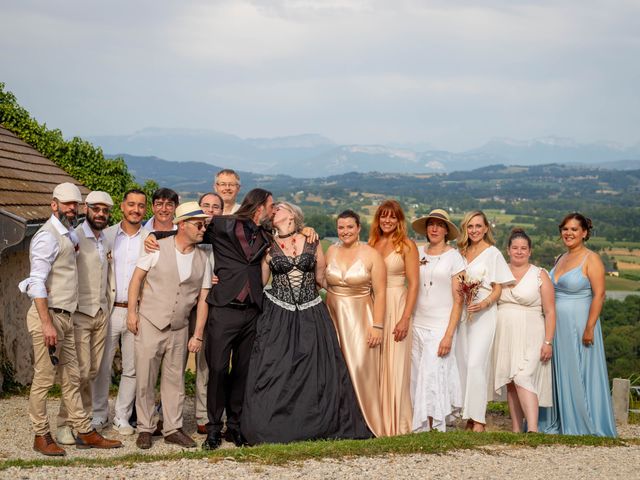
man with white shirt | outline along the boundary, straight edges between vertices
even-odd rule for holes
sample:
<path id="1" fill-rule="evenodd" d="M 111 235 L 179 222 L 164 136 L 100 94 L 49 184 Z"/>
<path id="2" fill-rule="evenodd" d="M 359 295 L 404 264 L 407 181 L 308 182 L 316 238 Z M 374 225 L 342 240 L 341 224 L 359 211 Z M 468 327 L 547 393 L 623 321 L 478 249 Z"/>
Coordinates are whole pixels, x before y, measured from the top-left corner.
<path id="1" fill-rule="evenodd" d="M 32 338 L 34 357 L 34 372 L 29 400 L 29 414 L 35 435 L 33 449 L 40 453 L 51 456 L 61 456 L 67 453 L 52 439 L 46 408 L 46 399 L 49 390 L 53 385 L 59 372 L 63 400 L 67 408 L 69 421 L 77 433 L 75 441 L 77 448 L 116 448 L 122 446 L 121 442 L 105 439 L 92 428 L 89 415 L 83 407 L 79 389 L 80 382 L 73 324 L 71 316 L 76 309 L 78 298 L 78 278 L 76 262 L 76 253 L 78 249 L 78 239 L 71 229 L 76 219 L 79 204 L 82 200 L 78 187 L 71 183 L 62 183 L 55 187 L 51 203 L 52 215 L 33 237 L 30 247 L 30 276 L 18 285 L 20 290 L 27 293 L 33 302 L 27 314 L 27 326 Z"/>
<path id="2" fill-rule="evenodd" d="M 78 306 L 72 317 L 80 379 L 80 391 L 83 407 L 88 414 L 92 411 L 91 381 L 96 377 L 103 356 L 107 324 L 112 301 L 108 294 L 108 253 L 111 249 L 106 243 L 103 231 L 108 225 L 113 202 L 108 192 L 94 191 L 88 194 L 85 201 L 87 208 L 85 221 L 74 230 L 78 240 L 79 249 L 76 258 L 78 273 Z M 59 444 L 72 445 L 75 441 L 69 424 L 66 406 L 63 398 L 58 417 L 58 428 L 56 432 L 56 438 Z"/>
<path id="3" fill-rule="evenodd" d="M 135 352 L 137 376 L 136 407 L 138 418 L 138 433 L 137 446 L 142 449 L 150 449 L 152 434 L 157 429 L 154 423 L 155 387 L 160 369 L 162 369 L 160 386 L 164 419 L 162 433 L 166 442 L 189 448 L 196 447 L 196 442 L 183 432 L 184 373 L 187 351 L 197 352 L 201 349 L 208 310 L 206 298 L 211 286 L 211 267 L 207 252 L 195 246 L 202 241 L 208 217 L 196 202 L 186 202 L 177 207 L 174 222 L 178 227 L 176 235 L 158 241 L 159 251 L 143 254 L 138 261 L 129 287 L 127 328 L 135 335 Z M 196 324 L 193 336 L 188 340 L 189 312 L 197 304 Z"/>
<path id="4" fill-rule="evenodd" d="M 241 186 L 240 177 L 233 169 L 223 169 L 216 174 L 213 187 L 216 193 L 218 193 L 222 198 L 224 202 L 224 210 L 223 215 L 232 215 L 240 208 L 240 204 L 236 202 Z"/>
<path id="5" fill-rule="evenodd" d="M 154 215 L 144 224 L 144 228 L 150 232 L 157 231 L 169 231 L 176 230 L 176 226 L 173 222 L 176 207 L 178 206 L 179 199 L 178 195 L 174 190 L 167 188 L 158 188 L 152 195 L 152 210 Z"/>
<path id="6" fill-rule="evenodd" d="M 123 215 L 122 221 L 104 230 L 105 243 L 110 246 L 109 276 L 110 294 L 113 304 L 107 327 L 107 332 L 103 356 L 98 374 L 93 383 L 93 424 L 96 429 L 103 429 L 108 423 L 109 406 L 108 401 L 113 360 L 118 343 L 121 342 L 122 371 L 118 393 L 115 403 L 115 412 L 112 427 L 122 435 L 132 435 L 135 431 L 129 424 L 135 400 L 136 376 L 134 350 L 134 336 L 127 328 L 127 305 L 129 284 L 138 259 L 143 250 L 143 242 L 149 232 L 141 226 L 146 210 L 146 195 L 142 190 L 132 189 L 125 193 L 120 207 Z"/>

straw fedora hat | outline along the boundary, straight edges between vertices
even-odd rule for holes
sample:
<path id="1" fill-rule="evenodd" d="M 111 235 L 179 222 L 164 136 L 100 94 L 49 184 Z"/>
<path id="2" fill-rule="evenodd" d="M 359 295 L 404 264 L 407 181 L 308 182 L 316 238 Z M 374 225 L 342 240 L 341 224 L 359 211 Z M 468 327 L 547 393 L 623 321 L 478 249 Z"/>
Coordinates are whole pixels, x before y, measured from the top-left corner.
<path id="1" fill-rule="evenodd" d="M 448 232 L 446 237 L 446 241 L 450 241 L 458 238 L 459 234 L 459 231 L 455 224 L 451 222 L 449 215 L 444 209 L 433 209 L 427 216 L 419 218 L 412 222 L 412 227 L 415 232 L 426 236 L 427 226 L 428 220 L 432 218 L 442 221 L 446 223 Z"/>
<path id="2" fill-rule="evenodd" d="M 175 217 L 173 221 L 174 224 L 178 224 L 180 222 L 192 218 L 201 218 L 205 219 L 210 217 L 206 214 L 205 214 L 197 202 L 186 202 L 179 205 L 176 209 L 175 213 Z"/>

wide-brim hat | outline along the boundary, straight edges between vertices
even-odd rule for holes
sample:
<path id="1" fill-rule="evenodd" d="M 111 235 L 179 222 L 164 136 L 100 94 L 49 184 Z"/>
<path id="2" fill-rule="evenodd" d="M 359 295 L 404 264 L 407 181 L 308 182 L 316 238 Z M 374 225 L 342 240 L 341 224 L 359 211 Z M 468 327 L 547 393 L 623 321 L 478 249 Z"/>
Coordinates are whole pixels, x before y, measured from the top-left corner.
<path id="1" fill-rule="evenodd" d="M 427 236 L 427 223 L 429 219 L 436 219 L 446 223 L 448 232 L 446 236 L 446 241 L 450 241 L 458 238 L 459 234 L 459 230 L 455 224 L 451 222 L 449 215 L 444 209 L 433 209 L 428 215 L 417 219 L 412 222 L 412 227 L 415 232 Z"/>
<path id="2" fill-rule="evenodd" d="M 197 202 L 193 201 L 191 202 L 185 202 L 179 205 L 176 209 L 175 213 L 175 217 L 172 223 L 176 224 L 182 221 L 192 218 L 202 218 L 204 219 L 209 218 L 209 215 L 205 214 L 202 209 Z"/>

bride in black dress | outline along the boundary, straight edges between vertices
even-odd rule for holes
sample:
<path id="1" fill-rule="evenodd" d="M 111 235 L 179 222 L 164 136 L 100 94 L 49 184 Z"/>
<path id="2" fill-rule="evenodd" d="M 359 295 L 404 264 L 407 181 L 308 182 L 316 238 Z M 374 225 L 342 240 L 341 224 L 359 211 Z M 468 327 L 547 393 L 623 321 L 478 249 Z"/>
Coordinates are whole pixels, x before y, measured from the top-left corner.
<path id="1" fill-rule="evenodd" d="M 277 232 L 269 252 L 263 260 L 263 284 L 273 275 L 271 289 L 266 289 L 263 311 L 257 322 L 255 343 L 252 350 L 242 413 L 241 430 L 249 444 L 267 443 L 281 443 L 313 439 L 370 438 L 371 434 L 362 416 L 329 312 L 318 293 L 316 285 L 322 283 L 325 267 L 324 256 L 318 242 L 308 243 L 305 236 L 299 233 L 303 222 L 302 211 L 296 206 L 283 202 L 276 207 L 273 224 Z"/>

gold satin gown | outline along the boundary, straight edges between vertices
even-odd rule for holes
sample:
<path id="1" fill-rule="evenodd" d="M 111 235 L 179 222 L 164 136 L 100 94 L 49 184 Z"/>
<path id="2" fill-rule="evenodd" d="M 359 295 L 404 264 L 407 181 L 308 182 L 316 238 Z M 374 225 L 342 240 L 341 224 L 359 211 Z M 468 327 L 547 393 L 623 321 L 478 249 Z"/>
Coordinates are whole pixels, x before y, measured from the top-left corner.
<path id="1" fill-rule="evenodd" d="M 357 259 L 348 269 L 343 270 L 333 261 L 329 263 L 326 269 L 327 293 L 326 302 L 337 332 L 339 341 L 365 421 L 374 435 L 381 436 L 385 434 L 385 428 L 382 418 L 380 387 L 381 352 L 380 347 L 370 348 L 367 343 L 368 328 L 373 322 L 373 302 L 371 294 L 371 273 L 361 259 Z"/>
<path id="2" fill-rule="evenodd" d="M 404 312 L 407 294 L 405 267 L 403 256 L 394 251 L 385 257 L 387 276 L 387 286 L 385 324 L 382 346 L 382 371 L 381 380 L 382 412 L 385 428 L 385 432 L 387 436 L 407 434 L 412 432 L 412 408 L 410 392 L 410 386 L 412 333 L 411 327 L 405 339 L 399 342 L 394 341 L 393 330 Z"/>

